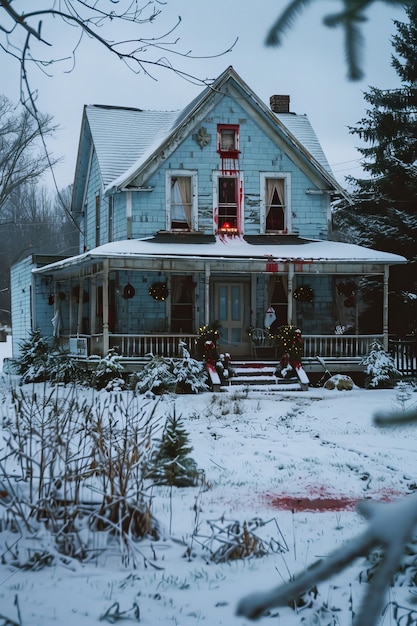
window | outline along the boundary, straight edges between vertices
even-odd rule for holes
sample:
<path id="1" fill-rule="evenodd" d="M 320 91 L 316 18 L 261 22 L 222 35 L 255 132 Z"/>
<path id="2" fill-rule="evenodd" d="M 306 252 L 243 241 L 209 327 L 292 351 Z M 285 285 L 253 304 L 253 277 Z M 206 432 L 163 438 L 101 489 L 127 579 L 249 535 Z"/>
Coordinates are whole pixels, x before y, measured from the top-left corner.
<path id="1" fill-rule="evenodd" d="M 261 213 L 260 217 L 261 225 L 261 232 L 270 233 L 287 233 L 290 229 L 290 212 L 288 206 L 288 193 L 289 185 L 287 185 L 287 180 L 288 176 L 271 177 L 266 174 L 261 174 Z"/>
<path id="2" fill-rule="evenodd" d="M 217 140 L 217 150 L 221 155 L 226 157 L 237 158 L 239 151 L 239 125 L 218 125 L 217 130 L 218 139 Z"/>
<path id="3" fill-rule="evenodd" d="M 196 229 L 196 210 L 195 203 L 197 195 L 196 191 L 197 181 L 197 174 L 193 172 L 185 175 L 183 169 L 178 172 L 168 172 L 166 184 L 167 200 L 167 230 L 175 230 L 188 231 Z"/>
<path id="4" fill-rule="evenodd" d="M 194 332 L 193 308 L 195 284 L 191 275 L 179 276 L 173 274 L 171 281 L 171 332 L 181 332 L 190 333 Z"/>
<path id="5" fill-rule="evenodd" d="M 238 231 L 238 178 L 234 177 L 226 177 L 220 176 L 218 179 L 218 231 L 226 233 L 237 233 Z"/>

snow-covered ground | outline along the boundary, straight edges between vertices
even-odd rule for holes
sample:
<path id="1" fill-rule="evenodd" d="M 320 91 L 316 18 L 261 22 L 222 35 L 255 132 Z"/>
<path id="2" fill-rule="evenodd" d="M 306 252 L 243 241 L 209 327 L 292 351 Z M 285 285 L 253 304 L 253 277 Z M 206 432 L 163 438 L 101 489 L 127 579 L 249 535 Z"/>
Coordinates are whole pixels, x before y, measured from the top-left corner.
<path id="1" fill-rule="evenodd" d="M 170 414 L 174 404 L 188 431 L 193 449 L 191 455 L 205 474 L 205 487 L 178 488 L 158 487 L 153 492 L 152 511 L 164 528 L 164 538 L 159 541 L 144 540 L 139 547 L 149 562 L 134 569 L 124 566 L 113 552 L 105 551 L 96 562 L 84 565 L 74 561 L 67 565 L 55 563 L 36 572 L 12 568 L 0 560 L 0 617 L 23 626 L 45 626 L 52 624 L 79 626 L 113 622 L 191 626 L 246 626 L 252 622 L 236 614 L 237 603 L 250 592 L 266 590 L 281 584 L 364 531 L 368 524 L 355 510 L 355 504 L 362 499 L 393 500 L 411 493 L 417 488 L 417 427 L 407 426 L 379 429 L 371 418 L 376 411 L 399 408 L 397 390 L 373 390 L 331 391 L 311 388 L 308 392 L 267 392 L 238 390 L 219 394 L 205 393 L 194 396 L 177 396 L 159 401 L 158 410 Z M 359 581 L 371 564 L 360 557 L 336 577 L 320 583 L 317 595 L 313 591 L 305 597 L 303 608 L 279 607 L 260 619 L 260 624 L 327 626 L 352 626 L 352 615 L 357 612 L 368 583 Z M 219 563 L 211 562 L 209 551 L 201 546 L 211 534 L 211 527 L 223 528 L 234 520 L 242 524 L 256 519 L 266 523 L 255 532 L 266 541 L 275 540 L 283 548 L 263 557 Z M 392 606 L 402 605 L 415 599 L 415 587 L 392 587 L 385 601 Z M 11 379 L 3 375 L 0 388 L 1 416 L 6 424 L 9 404 L 8 387 Z M 380 624 L 395 624 L 385 614 Z M 108 392 L 102 391 L 96 397 L 108 398 Z M 417 403 L 415 392 L 408 403 Z M 0 537 L 1 551 L 7 550 Z M 37 387 L 37 394 L 43 394 L 42 386 Z M 87 391 L 79 389 L 80 398 Z"/>

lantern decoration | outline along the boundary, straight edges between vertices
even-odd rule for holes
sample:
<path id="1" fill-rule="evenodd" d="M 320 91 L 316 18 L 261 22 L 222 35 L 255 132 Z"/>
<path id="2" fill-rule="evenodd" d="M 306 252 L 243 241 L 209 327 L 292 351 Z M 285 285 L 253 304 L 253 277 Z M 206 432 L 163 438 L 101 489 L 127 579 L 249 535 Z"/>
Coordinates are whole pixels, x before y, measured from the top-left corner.
<path id="1" fill-rule="evenodd" d="M 312 303 L 314 300 L 314 292 L 312 288 L 306 285 L 300 285 L 300 286 L 296 288 L 293 294 L 294 299 L 301 302 L 307 302 Z"/>
<path id="2" fill-rule="evenodd" d="M 149 289 L 149 293 L 154 300 L 162 301 L 166 300 L 169 294 L 169 291 L 166 283 L 160 282 L 156 282 L 151 285 Z"/>
<path id="3" fill-rule="evenodd" d="M 129 299 L 133 298 L 135 294 L 135 290 L 133 286 L 129 283 L 124 287 L 123 292 L 123 298 L 125 299 Z"/>

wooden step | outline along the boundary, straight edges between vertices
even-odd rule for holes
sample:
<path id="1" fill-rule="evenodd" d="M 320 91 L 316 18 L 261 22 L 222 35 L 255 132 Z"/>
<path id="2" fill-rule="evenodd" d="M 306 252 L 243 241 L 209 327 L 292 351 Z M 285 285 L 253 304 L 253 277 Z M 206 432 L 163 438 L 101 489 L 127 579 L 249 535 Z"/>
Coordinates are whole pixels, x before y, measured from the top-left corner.
<path id="1" fill-rule="evenodd" d="M 303 382 L 301 382 L 297 376 L 283 379 L 275 376 L 276 362 L 246 361 L 233 361 L 232 366 L 234 374 L 229 381 L 228 387 L 244 386 L 253 388 L 258 386 L 263 388 L 267 387 L 275 389 L 284 388 L 287 390 L 293 389 L 298 390 L 305 390 L 309 387 Z"/>

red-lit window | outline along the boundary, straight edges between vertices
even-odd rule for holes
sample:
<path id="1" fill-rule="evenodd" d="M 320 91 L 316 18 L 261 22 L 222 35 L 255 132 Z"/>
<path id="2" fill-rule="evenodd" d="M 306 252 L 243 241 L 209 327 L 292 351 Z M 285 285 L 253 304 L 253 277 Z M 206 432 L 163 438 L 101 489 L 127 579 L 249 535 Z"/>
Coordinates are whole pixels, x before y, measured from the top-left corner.
<path id="1" fill-rule="evenodd" d="M 239 125 L 218 125 L 217 130 L 217 151 L 222 157 L 231 158 L 238 158 L 239 150 Z"/>
<path id="2" fill-rule="evenodd" d="M 236 233 L 238 230 L 238 179 L 235 177 L 219 177 L 218 182 L 218 226 L 219 232 L 225 232 Z"/>

